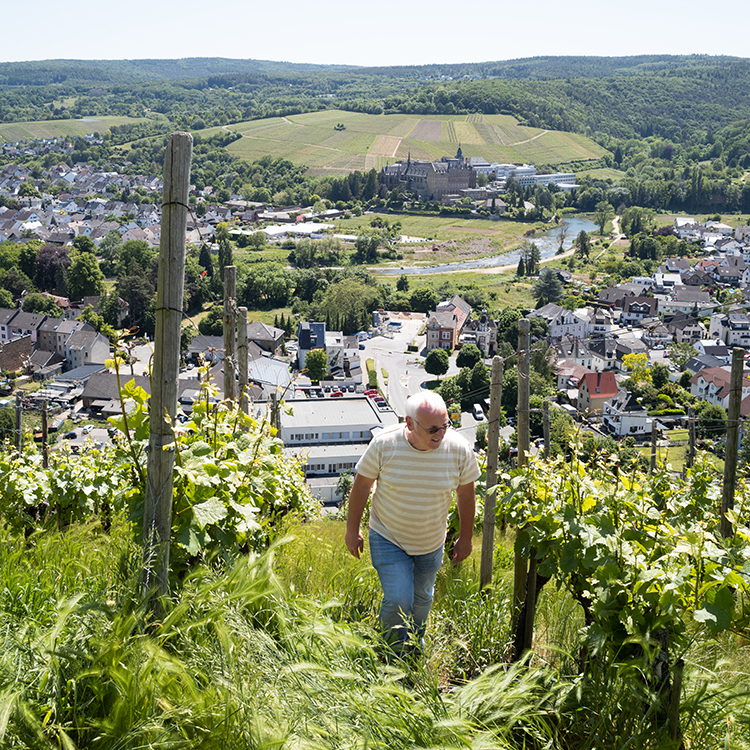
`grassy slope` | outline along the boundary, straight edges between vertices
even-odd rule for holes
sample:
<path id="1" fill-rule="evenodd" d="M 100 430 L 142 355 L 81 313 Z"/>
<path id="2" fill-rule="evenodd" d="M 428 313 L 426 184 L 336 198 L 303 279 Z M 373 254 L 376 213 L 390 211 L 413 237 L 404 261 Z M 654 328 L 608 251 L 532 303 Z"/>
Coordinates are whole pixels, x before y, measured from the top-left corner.
<path id="1" fill-rule="evenodd" d="M 242 134 L 243 138 L 229 147 L 230 152 L 250 161 L 267 154 L 309 166 L 311 174 L 335 174 L 357 169 L 380 168 L 384 164 L 408 157 L 426 160 L 455 155 L 460 144 L 465 156 L 482 156 L 489 161 L 552 164 L 600 158 L 605 150 L 583 136 L 522 126 L 512 116 L 500 115 L 442 116 L 422 117 L 418 115 L 375 115 L 329 110 L 320 112 L 234 124 L 227 128 Z M 335 131 L 334 125 L 342 122 L 347 130 Z M 204 133 L 209 134 L 219 129 L 209 129 Z"/>
<path id="2" fill-rule="evenodd" d="M 64 136 L 79 137 L 96 132 L 106 132 L 109 127 L 126 123 L 133 124 L 147 121 L 146 118 L 117 117 L 88 118 L 79 120 L 62 120 L 12 123 L 0 124 L 0 142 L 13 142 L 28 139 L 44 139 Z"/>

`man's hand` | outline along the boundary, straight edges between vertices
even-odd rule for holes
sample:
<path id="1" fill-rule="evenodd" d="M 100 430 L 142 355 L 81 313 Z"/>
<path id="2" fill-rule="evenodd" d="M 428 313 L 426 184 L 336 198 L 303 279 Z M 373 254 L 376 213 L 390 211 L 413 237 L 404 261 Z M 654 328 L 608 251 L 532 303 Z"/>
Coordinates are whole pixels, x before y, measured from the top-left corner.
<path id="1" fill-rule="evenodd" d="M 356 532 L 347 530 L 345 539 L 345 543 L 349 551 L 355 558 L 360 559 L 362 553 L 364 548 L 364 542 L 361 530 L 357 529 Z"/>
<path id="2" fill-rule="evenodd" d="M 348 507 L 347 526 L 345 541 L 348 551 L 359 560 L 364 548 L 364 541 L 360 526 L 362 516 L 375 480 L 364 477 L 356 473 L 349 497 Z"/>
<path id="3" fill-rule="evenodd" d="M 460 535 L 454 546 L 453 553 L 453 563 L 459 563 L 466 559 L 470 554 L 472 550 L 472 540 L 470 536 L 467 538 L 462 538 Z"/>

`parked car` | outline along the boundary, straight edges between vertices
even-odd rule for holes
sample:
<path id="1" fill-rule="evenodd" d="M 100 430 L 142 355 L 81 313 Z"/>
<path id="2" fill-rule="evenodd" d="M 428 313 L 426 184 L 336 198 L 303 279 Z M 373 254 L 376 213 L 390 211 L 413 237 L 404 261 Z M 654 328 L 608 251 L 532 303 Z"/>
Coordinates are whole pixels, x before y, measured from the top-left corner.
<path id="1" fill-rule="evenodd" d="M 476 421 L 485 421 L 485 416 L 481 406 L 478 404 L 474 404 L 472 410 L 473 415 Z"/>
<path id="2" fill-rule="evenodd" d="M 64 439 L 69 440 L 71 440 L 77 438 L 77 433 L 74 431 L 70 431 L 72 432 L 69 432 L 64 435 Z"/>
<path id="3" fill-rule="evenodd" d="M 82 430 L 82 434 L 85 435 L 89 434 L 92 431 L 93 427 L 92 425 L 85 425 Z"/>
<path id="4" fill-rule="evenodd" d="M 340 391 L 336 391 L 331 393 L 331 397 L 343 397 L 344 395 L 344 393 Z"/>

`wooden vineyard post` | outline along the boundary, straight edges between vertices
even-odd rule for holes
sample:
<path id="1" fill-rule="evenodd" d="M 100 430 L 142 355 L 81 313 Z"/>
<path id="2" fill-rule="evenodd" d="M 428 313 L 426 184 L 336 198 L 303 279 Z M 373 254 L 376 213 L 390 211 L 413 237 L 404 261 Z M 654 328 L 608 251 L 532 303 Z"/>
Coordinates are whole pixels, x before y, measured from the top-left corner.
<path id="1" fill-rule="evenodd" d="M 481 559 L 480 568 L 480 589 L 491 584 L 494 547 L 495 514 L 499 435 L 499 420 L 501 408 L 503 369 L 503 359 L 496 355 L 493 359 L 491 376 L 489 420 L 487 435 L 487 459 L 486 484 Z"/>
<path id="2" fill-rule="evenodd" d="M 525 467 L 528 459 L 529 441 L 529 406 L 530 394 L 529 373 L 530 321 L 525 318 L 518 321 L 518 403 L 517 412 L 518 464 L 519 468 Z M 514 584 L 512 624 L 511 630 L 515 631 L 522 603 L 524 598 L 527 581 L 527 561 L 516 551 L 514 565 Z"/>
<path id="3" fill-rule="evenodd" d="M 173 491 L 174 446 L 173 437 L 173 422 L 177 408 L 177 393 L 183 301 L 188 196 L 193 139 L 189 133 L 173 133 L 169 138 L 164 159 L 164 184 L 155 325 L 149 445 L 143 526 L 144 562 L 143 581 L 150 608 L 159 617 L 164 613 L 163 599 L 168 593 L 169 564 Z"/>
<path id="4" fill-rule="evenodd" d="M 727 426 L 724 475 L 722 496 L 720 530 L 723 537 L 727 538 L 733 535 L 733 527 L 727 516 L 727 511 L 734 508 L 734 501 L 738 455 L 739 424 L 742 395 L 744 352 L 740 347 L 734 347 L 732 354 L 732 365 L 730 379 L 730 390 L 727 414 Z"/>
<path id="5" fill-rule="evenodd" d="M 249 414 L 248 381 L 248 340 L 247 307 L 238 307 L 238 344 L 237 348 L 239 383 L 239 392 L 240 408 L 245 414 Z"/>
<path id="6" fill-rule="evenodd" d="M 224 304 L 223 327 L 224 355 L 224 399 L 236 401 L 237 397 L 237 383 L 235 375 L 236 365 L 236 266 L 224 266 Z"/>
<path id="7" fill-rule="evenodd" d="M 693 406 L 689 406 L 688 411 L 689 439 L 689 445 L 687 461 L 688 467 L 692 467 L 695 459 L 696 445 L 695 416 L 695 410 Z"/>

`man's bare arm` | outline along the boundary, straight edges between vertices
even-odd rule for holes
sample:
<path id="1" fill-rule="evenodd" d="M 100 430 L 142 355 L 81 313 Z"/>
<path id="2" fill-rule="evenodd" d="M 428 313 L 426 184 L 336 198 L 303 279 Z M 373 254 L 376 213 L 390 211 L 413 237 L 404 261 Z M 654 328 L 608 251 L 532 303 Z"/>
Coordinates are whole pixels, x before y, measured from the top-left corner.
<path id="1" fill-rule="evenodd" d="M 456 491 L 458 516 L 459 520 L 459 536 L 454 545 L 453 560 L 457 563 L 467 558 L 471 552 L 476 507 L 475 494 L 475 484 L 471 483 L 459 486 Z"/>
<path id="2" fill-rule="evenodd" d="M 373 485 L 375 481 L 356 473 L 349 497 L 348 506 L 347 527 L 345 541 L 347 548 L 353 556 L 359 559 L 364 547 L 363 535 L 360 529 L 361 520 Z"/>

